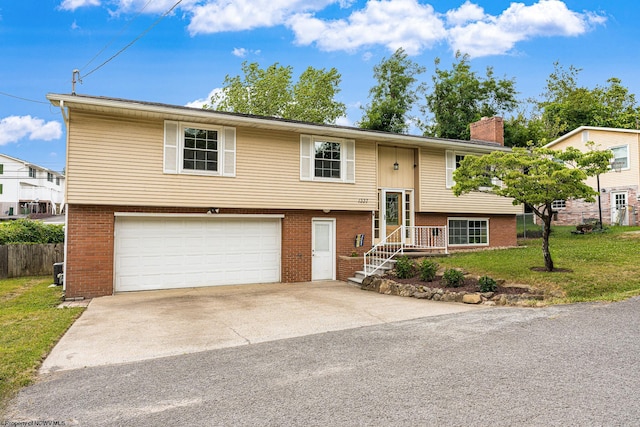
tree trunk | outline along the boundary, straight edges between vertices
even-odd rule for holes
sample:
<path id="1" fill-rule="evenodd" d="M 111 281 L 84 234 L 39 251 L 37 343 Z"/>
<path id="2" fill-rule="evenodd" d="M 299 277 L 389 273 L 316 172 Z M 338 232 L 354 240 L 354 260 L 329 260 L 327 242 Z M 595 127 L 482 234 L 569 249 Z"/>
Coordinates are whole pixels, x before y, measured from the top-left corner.
<path id="1" fill-rule="evenodd" d="M 553 261 L 550 253 L 549 246 L 549 238 L 551 229 L 552 215 L 546 215 L 542 218 L 543 222 L 542 247 L 545 266 L 546 271 L 550 272 L 553 271 L 554 267 Z"/>

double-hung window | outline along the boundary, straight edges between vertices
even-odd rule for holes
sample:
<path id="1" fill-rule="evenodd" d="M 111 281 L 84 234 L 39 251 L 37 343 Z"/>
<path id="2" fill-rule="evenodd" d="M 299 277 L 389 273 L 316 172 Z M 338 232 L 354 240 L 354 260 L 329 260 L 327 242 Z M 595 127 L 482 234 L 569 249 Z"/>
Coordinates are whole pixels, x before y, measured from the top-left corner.
<path id="1" fill-rule="evenodd" d="M 36 178 L 36 169 L 29 167 L 28 174 L 29 177 L 32 178 Z"/>
<path id="2" fill-rule="evenodd" d="M 53 174 L 49 172 L 47 172 L 47 181 L 49 182 L 53 182 Z"/>
<path id="3" fill-rule="evenodd" d="M 467 154 L 465 153 L 456 152 L 451 150 L 447 150 L 445 154 L 446 158 L 446 188 L 452 188 L 455 184 L 455 180 L 454 182 L 453 175 L 454 171 L 458 168 L 463 160 Z"/>
<path id="4" fill-rule="evenodd" d="M 449 245 L 489 245 L 489 221 L 485 218 L 449 218 L 448 223 L 449 241 Z"/>
<path id="5" fill-rule="evenodd" d="M 305 135 L 301 135 L 300 144 L 300 179 L 307 181 L 325 181 L 346 182 L 351 183 L 355 182 L 355 142 L 351 140 Z"/>
<path id="6" fill-rule="evenodd" d="M 236 128 L 200 124 L 166 121 L 165 126 L 164 157 L 164 173 L 203 175 L 235 176 Z"/>
<path id="7" fill-rule="evenodd" d="M 613 157 L 611 165 L 611 168 L 615 170 L 629 169 L 628 154 L 628 144 L 623 146 L 613 147 L 609 149 L 613 152 Z"/>

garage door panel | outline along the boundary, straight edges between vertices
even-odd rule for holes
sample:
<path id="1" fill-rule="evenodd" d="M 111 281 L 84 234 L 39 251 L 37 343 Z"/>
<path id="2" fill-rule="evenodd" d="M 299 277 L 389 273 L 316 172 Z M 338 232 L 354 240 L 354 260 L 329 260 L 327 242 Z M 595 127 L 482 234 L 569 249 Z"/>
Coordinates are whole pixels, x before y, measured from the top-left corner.
<path id="1" fill-rule="evenodd" d="M 238 284 L 278 282 L 280 278 L 281 240 L 279 219 L 255 218 L 250 219 L 118 217 L 116 221 L 115 252 L 115 291 L 127 291 Z"/>

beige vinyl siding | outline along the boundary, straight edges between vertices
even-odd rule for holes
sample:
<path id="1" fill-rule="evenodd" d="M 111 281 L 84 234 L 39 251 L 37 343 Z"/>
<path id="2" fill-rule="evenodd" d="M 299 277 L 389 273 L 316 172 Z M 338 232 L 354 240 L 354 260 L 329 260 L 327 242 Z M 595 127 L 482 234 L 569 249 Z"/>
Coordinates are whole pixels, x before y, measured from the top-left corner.
<path id="1" fill-rule="evenodd" d="M 382 188 L 411 189 L 415 188 L 414 179 L 415 173 L 414 169 L 415 159 L 415 149 L 411 148 L 400 148 L 385 146 L 378 146 L 378 186 Z M 394 164 L 396 160 L 399 166 L 398 170 L 394 170 Z"/>
<path id="2" fill-rule="evenodd" d="M 470 193 L 456 198 L 451 189 L 446 188 L 445 150 L 437 149 L 421 148 L 420 153 L 420 199 L 415 210 L 422 212 L 439 212 L 468 214 L 472 213 L 495 214 L 514 214 L 522 212 L 522 206 L 513 206 L 511 199 L 483 193 Z"/>
<path id="3" fill-rule="evenodd" d="M 628 145 L 628 155 L 629 169 L 618 172 L 613 171 L 600 175 L 600 184 L 601 188 L 610 188 L 627 186 L 632 185 L 640 185 L 640 134 L 636 133 L 618 132 L 614 131 L 589 129 L 587 134 L 582 135 L 585 131 L 577 133 L 553 145 L 552 150 L 563 150 L 570 146 L 585 152 L 590 149 L 586 146 L 586 141 L 595 141 L 597 149 L 606 149 L 619 146 Z M 596 177 L 587 179 L 586 183 L 596 189 Z"/>
<path id="4" fill-rule="evenodd" d="M 270 131 L 250 128 L 236 128 L 236 177 L 202 176 L 163 173 L 163 150 L 164 120 L 138 120 L 125 117 L 96 115 L 73 111 L 71 117 L 72 123 L 68 151 L 68 202 L 82 204 L 116 204 L 120 205 L 206 207 L 313 209 L 352 210 L 371 210 L 376 208 L 375 144 L 356 141 L 356 184 L 300 181 L 300 134 L 293 132 Z"/>

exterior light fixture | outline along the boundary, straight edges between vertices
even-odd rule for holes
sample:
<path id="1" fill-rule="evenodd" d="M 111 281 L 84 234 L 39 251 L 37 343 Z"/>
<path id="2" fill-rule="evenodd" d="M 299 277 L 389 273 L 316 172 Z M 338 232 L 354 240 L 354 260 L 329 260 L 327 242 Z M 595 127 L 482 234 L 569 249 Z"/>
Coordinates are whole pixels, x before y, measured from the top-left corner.
<path id="1" fill-rule="evenodd" d="M 399 170 L 399 165 L 397 161 L 397 147 L 395 147 L 395 162 L 393 166 L 393 168 L 395 171 Z"/>

